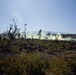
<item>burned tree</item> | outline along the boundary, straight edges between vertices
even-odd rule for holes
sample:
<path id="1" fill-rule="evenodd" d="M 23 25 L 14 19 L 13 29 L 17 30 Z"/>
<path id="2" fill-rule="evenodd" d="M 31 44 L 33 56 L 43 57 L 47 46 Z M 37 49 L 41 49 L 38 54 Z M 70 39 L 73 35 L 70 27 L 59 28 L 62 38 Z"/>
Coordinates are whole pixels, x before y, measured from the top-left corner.
<path id="1" fill-rule="evenodd" d="M 18 34 L 20 30 L 20 28 L 19 30 L 14 19 L 12 19 L 12 20 L 14 24 L 10 24 L 9 30 L 8 28 L 6 32 L 7 33 L 5 33 L 7 38 L 10 40 L 14 40 Z"/>
<path id="2" fill-rule="evenodd" d="M 28 24 L 24 24 L 24 30 L 23 34 L 25 39 L 26 39 L 26 25 Z"/>
<path id="3" fill-rule="evenodd" d="M 41 34 L 42 30 L 41 28 L 38 33 L 39 39 L 41 38 Z"/>

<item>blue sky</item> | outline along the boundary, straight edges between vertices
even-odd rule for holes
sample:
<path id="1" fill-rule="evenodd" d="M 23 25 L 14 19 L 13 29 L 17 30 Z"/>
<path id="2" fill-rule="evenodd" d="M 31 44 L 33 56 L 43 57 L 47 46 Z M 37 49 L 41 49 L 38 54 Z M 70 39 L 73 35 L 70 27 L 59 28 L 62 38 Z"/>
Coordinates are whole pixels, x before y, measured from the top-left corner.
<path id="1" fill-rule="evenodd" d="M 21 27 L 21 31 L 25 30 L 24 29 L 24 24 L 27 23 L 27 31 L 39 31 L 41 29 L 44 31 L 53 31 L 67 33 L 72 33 L 76 34 L 76 0 L 0 0 L 0 33 L 6 30 L 6 27 L 10 27 L 8 26 L 13 22 L 9 19 L 15 18 L 17 24 L 20 29 Z"/>

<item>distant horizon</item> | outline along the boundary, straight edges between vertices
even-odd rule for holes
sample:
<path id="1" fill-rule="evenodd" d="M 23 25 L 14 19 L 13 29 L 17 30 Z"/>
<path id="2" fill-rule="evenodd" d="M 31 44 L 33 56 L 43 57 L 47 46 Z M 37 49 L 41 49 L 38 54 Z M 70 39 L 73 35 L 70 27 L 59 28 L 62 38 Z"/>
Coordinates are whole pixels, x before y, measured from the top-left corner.
<path id="1" fill-rule="evenodd" d="M 49 31 L 43 30 L 41 31 L 46 33 L 50 32 L 52 34 L 59 34 L 57 33 L 66 34 L 76 34 L 74 33 L 67 33 L 54 31 Z M 30 33 L 28 32 L 34 33 L 34 32 L 38 33 L 39 29 L 38 31 L 26 31 L 26 33 Z M 0 34 L 5 33 L 3 32 L 1 33 L 0 31 Z M 20 30 L 20 33 L 23 33 L 23 31 L 21 32 Z M 6 32 L 6 31 L 5 30 L 5 32 Z"/>

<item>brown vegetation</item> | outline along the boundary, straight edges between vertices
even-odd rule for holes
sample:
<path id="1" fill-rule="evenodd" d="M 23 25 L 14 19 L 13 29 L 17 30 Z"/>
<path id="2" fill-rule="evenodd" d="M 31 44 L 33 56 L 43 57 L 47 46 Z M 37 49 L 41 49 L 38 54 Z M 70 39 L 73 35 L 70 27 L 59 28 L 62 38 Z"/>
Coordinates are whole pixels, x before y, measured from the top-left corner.
<path id="1" fill-rule="evenodd" d="M 76 74 L 75 70 L 76 72 L 76 54 L 75 56 L 76 50 L 76 42 L 72 41 L 55 41 L 49 40 L 51 41 L 43 40 L 27 40 L 29 39 L 24 40 L 18 39 L 13 40 L 15 41 L 4 40 L 0 40 L 0 75 L 74 75 Z"/>

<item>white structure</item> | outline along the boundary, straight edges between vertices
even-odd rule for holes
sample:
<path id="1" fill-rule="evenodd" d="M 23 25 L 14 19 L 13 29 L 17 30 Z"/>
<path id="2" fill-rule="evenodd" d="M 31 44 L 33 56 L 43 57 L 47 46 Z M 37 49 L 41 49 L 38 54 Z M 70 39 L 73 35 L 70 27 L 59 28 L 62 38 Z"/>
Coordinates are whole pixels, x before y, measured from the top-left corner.
<path id="1" fill-rule="evenodd" d="M 58 40 L 62 40 L 61 32 L 60 34 L 59 32 L 56 36 L 57 41 Z"/>
<path id="2" fill-rule="evenodd" d="M 63 38 L 61 34 L 62 33 L 52 34 L 48 36 L 46 32 L 41 32 L 41 38 L 40 39 L 43 40 L 64 40 L 68 41 L 72 40 L 76 41 L 76 39 L 73 39 L 70 37 Z M 34 38 L 32 39 L 39 39 L 39 38 L 38 33 L 39 32 L 28 32 L 26 35 L 27 40 L 28 38 L 30 39 Z"/>

